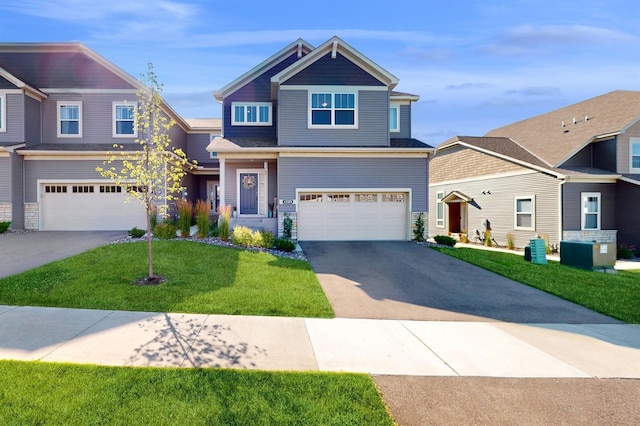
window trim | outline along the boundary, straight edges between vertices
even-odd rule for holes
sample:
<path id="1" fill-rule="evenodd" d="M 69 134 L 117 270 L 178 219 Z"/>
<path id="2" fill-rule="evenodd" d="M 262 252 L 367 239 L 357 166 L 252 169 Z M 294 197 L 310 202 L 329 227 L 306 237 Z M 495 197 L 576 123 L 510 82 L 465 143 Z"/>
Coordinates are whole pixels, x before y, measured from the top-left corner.
<path id="1" fill-rule="evenodd" d="M 321 86 L 307 91 L 308 129 L 358 129 L 358 117 L 359 113 L 358 102 L 358 91 L 351 89 L 340 89 L 335 87 L 327 88 Z M 331 94 L 332 103 L 330 109 L 331 113 L 331 124 L 313 124 L 313 116 L 312 99 L 314 94 Z M 353 110 L 354 116 L 354 124 L 335 124 L 335 112 L 338 110 Z M 335 108 L 335 96 L 338 95 L 348 94 L 354 96 L 354 108 Z"/>
<path id="2" fill-rule="evenodd" d="M 271 126 L 273 121 L 273 110 L 271 102 L 231 102 L 231 126 Z M 248 115 L 248 111 L 247 107 L 257 107 L 256 113 L 257 113 L 256 121 L 253 122 L 247 121 Z M 245 121 L 236 121 L 235 108 L 241 106 L 245 108 L 244 115 Z M 260 115 L 260 107 L 265 107 L 265 105 L 268 109 L 268 121 L 259 121 Z"/>
<path id="3" fill-rule="evenodd" d="M 389 129 L 390 133 L 399 133 L 400 131 L 400 105 L 391 105 L 389 109 Z M 393 110 L 397 111 L 396 114 L 396 119 L 397 127 L 392 129 L 391 124 L 391 111 Z"/>
<path id="4" fill-rule="evenodd" d="M 112 105 L 112 138 L 138 138 L 138 133 L 136 120 L 137 108 L 137 102 L 115 101 Z M 117 120 L 117 116 L 116 112 L 118 106 L 132 107 L 134 112 L 133 125 L 133 134 L 121 134 L 117 133 L 117 122 L 126 120 Z"/>
<path id="5" fill-rule="evenodd" d="M 57 118 L 56 122 L 57 130 L 57 138 L 82 138 L 83 132 L 83 109 L 81 101 L 58 101 L 56 105 L 56 110 Z M 61 132 L 61 125 L 62 121 L 61 114 L 61 107 L 70 107 L 73 106 L 78 106 L 78 134 L 67 134 Z M 65 120 L 68 121 L 76 121 L 74 120 Z"/>
<path id="6" fill-rule="evenodd" d="M 640 146 L 640 138 L 637 138 L 633 137 L 629 139 L 629 172 L 632 173 L 640 173 L 640 167 L 633 167 L 633 146 L 636 145 Z"/>
<path id="7" fill-rule="evenodd" d="M 437 191 L 436 194 L 436 210 L 435 208 L 436 216 L 436 227 L 439 228 L 444 228 L 445 226 L 445 203 L 441 200 L 443 199 L 445 195 L 445 191 Z M 442 205 L 442 215 L 440 218 L 438 206 Z"/>
<path id="8" fill-rule="evenodd" d="M 6 96 L 4 93 L 0 93 L 0 132 L 6 132 L 7 130 L 6 119 Z"/>
<path id="9" fill-rule="evenodd" d="M 536 227 L 536 200 L 535 195 L 531 195 L 527 196 L 514 196 L 514 230 L 522 230 L 535 231 Z M 518 212 L 518 201 L 522 200 L 531 200 L 531 212 Z M 531 227 L 522 226 L 518 226 L 518 215 L 531 215 Z"/>
<path id="10" fill-rule="evenodd" d="M 581 231 L 588 231 L 601 230 L 602 202 L 602 197 L 600 192 L 581 192 L 580 197 L 580 205 L 581 227 Z M 597 221 L 596 228 L 586 228 L 586 216 L 589 212 L 586 212 L 586 203 L 585 199 L 588 197 L 597 197 L 597 210 L 596 215 Z M 594 214 L 593 212 L 588 214 Z"/>

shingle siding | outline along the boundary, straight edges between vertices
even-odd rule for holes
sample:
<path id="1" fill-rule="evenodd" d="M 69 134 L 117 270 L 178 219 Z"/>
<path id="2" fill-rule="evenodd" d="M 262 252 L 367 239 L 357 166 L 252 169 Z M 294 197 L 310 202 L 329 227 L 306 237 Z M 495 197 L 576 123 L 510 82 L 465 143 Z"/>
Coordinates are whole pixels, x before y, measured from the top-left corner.
<path id="1" fill-rule="evenodd" d="M 581 192 L 596 192 L 601 193 L 601 230 L 611 230 L 616 229 L 616 184 L 584 183 L 577 183 L 567 182 L 563 187 L 563 229 L 569 231 L 581 230 L 581 206 L 582 202 L 581 197 Z"/>
<path id="2" fill-rule="evenodd" d="M 281 90 L 279 94 L 280 102 L 278 144 L 282 146 L 389 146 L 388 120 L 389 96 L 388 91 L 375 91 L 359 90 L 358 95 L 358 129 L 308 129 L 308 92 L 304 90 Z"/>
<path id="3" fill-rule="evenodd" d="M 457 147 L 438 152 L 435 157 L 431 160 L 431 166 L 429 179 L 431 184 L 447 181 L 451 181 L 512 172 L 517 172 L 529 170 L 524 167 L 514 163 L 468 148 L 459 146 Z"/>
<path id="4" fill-rule="evenodd" d="M 640 121 L 638 121 L 630 127 L 624 134 L 617 136 L 618 142 L 617 146 L 618 162 L 617 160 L 618 173 L 630 173 L 630 138 L 640 138 Z"/>
<path id="5" fill-rule="evenodd" d="M 548 234 L 551 243 L 559 243 L 559 189 L 560 181 L 543 173 L 532 172 L 527 174 L 495 178 L 488 177 L 472 181 L 430 185 L 429 218 L 429 236 L 446 235 L 449 230 L 448 208 L 445 203 L 444 228 L 436 227 L 436 194 L 440 191 L 444 191 L 445 195 L 453 191 L 458 191 L 473 199 L 477 206 L 467 205 L 467 233 L 472 240 L 474 228 L 483 233 L 483 220 L 488 219 L 491 224 L 493 238 L 502 246 L 506 246 L 506 233 L 514 233 L 517 247 L 523 247 L 537 234 Z M 535 231 L 515 230 L 515 197 L 525 197 L 535 195 Z M 483 191 L 490 191 L 490 194 L 482 194 Z"/>
<path id="6" fill-rule="evenodd" d="M 426 178 L 428 171 L 428 163 L 426 158 L 383 158 L 303 157 L 280 157 L 278 173 L 279 179 L 278 199 L 296 199 L 296 188 L 356 188 L 360 189 L 373 188 L 412 188 L 412 211 L 426 211 L 428 194 Z M 288 210 L 286 206 L 279 206 L 284 210 Z"/>

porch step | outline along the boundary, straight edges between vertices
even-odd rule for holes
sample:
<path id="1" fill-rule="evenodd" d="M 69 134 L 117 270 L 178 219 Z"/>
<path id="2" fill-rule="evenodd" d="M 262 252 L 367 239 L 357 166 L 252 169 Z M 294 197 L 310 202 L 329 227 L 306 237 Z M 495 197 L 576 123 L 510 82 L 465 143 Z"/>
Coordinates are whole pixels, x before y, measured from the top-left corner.
<path id="1" fill-rule="evenodd" d="M 260 217 L 256 218 L 231 218 L 230 225 L 231 230 L 236 226 L 244 226 L 249 228 L 255 231 L 267 231 L 272 232 L 275 236 L 277 233 L 277 218 L 263 218 Z"/>

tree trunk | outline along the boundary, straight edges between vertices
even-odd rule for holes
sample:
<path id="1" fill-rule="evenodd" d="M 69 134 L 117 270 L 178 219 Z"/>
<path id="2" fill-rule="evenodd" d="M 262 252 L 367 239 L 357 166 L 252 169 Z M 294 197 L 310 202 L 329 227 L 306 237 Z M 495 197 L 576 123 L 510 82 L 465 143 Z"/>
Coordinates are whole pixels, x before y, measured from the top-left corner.
<path id="1" fill-rule="evenodd" d="M 152 210 L 150 206 L 150 202 L 147 202 L 147 235 L 148 257 L 148 277 L 149 279 L 153 278 L 153 266 L 152 245 L 152 237 L 151 222 L 151 218 Z"/>

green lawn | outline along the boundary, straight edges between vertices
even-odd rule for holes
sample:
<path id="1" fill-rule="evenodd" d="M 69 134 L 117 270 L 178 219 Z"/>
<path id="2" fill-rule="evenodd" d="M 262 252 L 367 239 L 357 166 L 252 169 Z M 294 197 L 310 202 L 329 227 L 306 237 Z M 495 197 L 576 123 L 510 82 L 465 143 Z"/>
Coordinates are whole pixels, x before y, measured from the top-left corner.
<path id="1" fill-rule="evenodd" d="M 593 310 L 629 323 L 640 323 L 640 277 L 636 272 L 620 271 L 616 274 L 607 274 L 579 269 L 562 265 L 553 261 L 546 265 L 535 264 L 524 261 L 522 255 L 468 248 L 458 248 L 452 249 L 436 248 L 438 251 L 476 265 L 514 280 L 545 291 L 584 306 Z"/>
<path id="2" fill-rule="evenodd" d="M 133 282 L 147 274 L 146 242 L 106 245 L 67 259 L 59 261 L 16 275 L 0 279 L 0 304 L 65 307 L 137 311 L 311 317 L 333 317 L 334 313 L 308 262 L 278 257 L 266 253 L 226 248 L 189 241 L 157 241 L 153 243 L 154 273 L 166 276 L 168 281 L 158 286 L 135 286 Z"/>
<path id="3" fill-rule="evenodd" d="M 0 424 L 7 425 L 47 424 L 82 425 L 114 424 L 131 425 L 294 425 L 393 425 L 392 421 L 371 378 L 362 374 L 317 373 L 271 373 L 267 372 L 199 369 L 172 369 L 115 367 L 0 361 Z"/>

